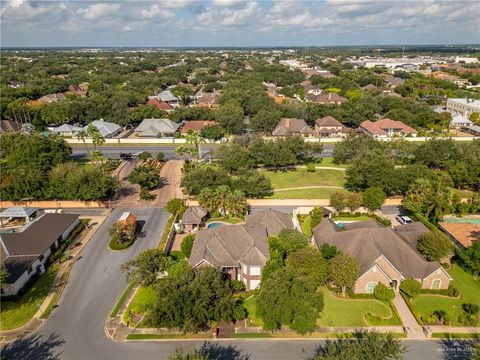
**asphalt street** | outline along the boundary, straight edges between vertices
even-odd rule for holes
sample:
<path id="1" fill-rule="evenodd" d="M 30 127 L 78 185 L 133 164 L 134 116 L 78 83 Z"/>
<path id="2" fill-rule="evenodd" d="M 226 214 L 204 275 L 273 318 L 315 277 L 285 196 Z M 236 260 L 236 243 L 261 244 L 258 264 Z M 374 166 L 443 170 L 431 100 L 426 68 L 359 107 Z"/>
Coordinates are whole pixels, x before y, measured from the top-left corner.
<path id="1" fill-rule="evenodd" d="M 153 156 L 162 151 L 168 159 L 175 159 L 179 157 L 174 153 L 177 146 L 173 145 L 152 146 L 126 145 L 118 146 L 103 146 L 100 148 L 103 155 L 109 158 L 120 158 L 120 153 L 132 153 L 132 154 L 144 151 L 149 151 Z M 72 155 L 78 158 L 82 158 L 88 155 L 86 148 L 82 145 L 76 145 L 71 147 L 73 148 Z M 333 153 L 334 144 L 324 144 L 324 148 L 321 157 L 331 157 Z M 201 150 L 202 158 L 207 158 L 211 150 L 216 146 L 202 145 Z M 89 151 L 93 151 L 93 147 L 89 147 Z"/>
<path id="2" fill-rule="evenodd" d="M 108 230 L 125 209 L 115 209 L 86 246 L 71 273 L 69 281 L 57 307 L 43 326 L 36 332 L 4 348 L 2 352 L 2 359 L 43 360 L 153 360 L 166 359 L 178 346 L 187 351 L 204 347 L 207 351 L 210 359 L 265 360 L 284 360 L 307 359 L 311 357 L 320 341 L 316 340 L 253 339 L 247 340 L 201 341 L 182 341 L 134 342 L 114 343 L 107 338 L 104 331 L 104 323 L 115 303 L 127 285 L 124 274 L 120 273 L 120 265 L 144 249 L 156 247 L 169 216 L 162 208 L 138 208 L 132 210 L 144 224 L 145 237 L 138 239 L 131 248 L 121 252 L 112 252 L 107 248 L 109 240 Z M 404 341 L 409 350 L 407 360 L 427 360 L 442 359 L 452 352 L 466 355 L 455 359 L 466 359 L 470 349 L 468 344 L 460 342 L 444 343 L 437 341 Z"/>

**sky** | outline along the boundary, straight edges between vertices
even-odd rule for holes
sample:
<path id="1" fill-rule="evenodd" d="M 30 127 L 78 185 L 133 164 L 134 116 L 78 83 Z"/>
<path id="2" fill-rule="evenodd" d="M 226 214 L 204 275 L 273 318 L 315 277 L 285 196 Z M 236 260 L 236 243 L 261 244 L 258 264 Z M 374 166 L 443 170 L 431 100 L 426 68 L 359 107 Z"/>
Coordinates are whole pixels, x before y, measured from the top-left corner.
<path id="1" fill-rule="evenodd" d="M 238 46 L 320 46 L 353 45 L 480 44 L 480 0 L 458 1 L 414 0 L 392 1 L 351 0 L 285 1 L 224 0 L 197 1 L 193 0 L 138 1 L 134 0 L 116 1 L 56 1 L 0 0 L 0 46 L 5 47 L 120 47 L 215 47 Z"/>

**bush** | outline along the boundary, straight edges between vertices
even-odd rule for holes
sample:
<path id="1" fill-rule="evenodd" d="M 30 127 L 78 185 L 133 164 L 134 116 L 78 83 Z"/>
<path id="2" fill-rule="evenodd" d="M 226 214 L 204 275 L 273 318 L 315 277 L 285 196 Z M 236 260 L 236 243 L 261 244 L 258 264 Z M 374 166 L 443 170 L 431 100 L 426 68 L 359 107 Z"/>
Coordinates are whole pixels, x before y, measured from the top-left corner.
<path id="1" fill-rule="evenodd" d="M 186 237 L 182 240 L 181 247 L 181 252 L 188 258 L 190 257 L 193 246 L 194 238 L 195 240 L 195 235 L 193 234 L 189 234 L 185 236 Z"/>
<path id="2" fill-rule="evenodd" d="M 392 224 L 391 220 L 387 218 L 376 216 L 375 217 L 376 221 L 377 221 L 386 227 L 390 227 Z"/>
<path id="3" fill-rule="evenodd" d="M 184 201 L 180 199 L 176 198 L 175 198 L 168 201 L 165 207 L 170 214 L 175 215 L 182 216 L 186 209 L 186 207 Z"/>
<path id="4" fill-rule="evenodd" d="M 393 300 L 395 296 L 394 290 L 388 287 L 384 284 L 380 282 L 375 288 L 374 290 L 374 294 L 375 298 L 381 301 L 387 302 Z"/>
<path id="5" fill-rule="evenodd" d="M 419 240 L 417 244 L 417 248 L 422 255 L 429 261 L 439 261 L 443 258 L 450 252 L 452 245 L 449 239 L 445 236 L 436 232 L 429 232 L 422 236 Z"/>
<path id="6" fill-rule="evenodd" d="M 240 300 L 236 302 L 234 310 L 234 319 L 237 320 L 242 320 L 246 318 L 248 316 L 247 311 L 243 304 L 243 302 L 244 301 Z"/>
<path id="7" fill-rule="evenodd" d="M 159 152 L 156 156 L 156 160 L 160 162 L 163 162 L 165 159 L 165 154 L 163 152 Z"/>
<path id="8" fill-rule="evenodd" d="M 468 326 L 476 326 L 478 321 L 478 319 L 477 315 L 470 314 L 466 312 L 465 312 L 460 315 L 459 315 L 458 319 L 457 319 L 459 323 Z"/>
<path id="9" fill-rule="evenodd" d="M 452 297 L 456 297 L 460 296 L 460 291 L 456 288 L 454 287 L 450 284 L 447 290 L 447 295 Z"/>
<path id="10" fill-rule="evenodd" d="M 211 214 L 212 219 L 213 218 L 217 218 L 221 217 L 221 213 L 217 210 L 215 211 Z"/>
<path id="11" fill-rule="evenodd" d="M 185 256 L 183 252 L 179 251 L 172 251 L 170 252 L 170 256 L 174 261 L 175 262 L 179 262 L 181 260 L 185 259 Z"/>
<path id="12" fill-rule="evenodd" d="M 109 243 L 109 247 L 111 250 L 115 250 L 118 251 L 123 250 L 129 247 L 134 243 L 135 239 L 134 237 L 129 240 L 124 242 L 120 242 L 118 241 L 119 239 L 118 235 L 114 235 L 110 241 Z"/>
<path id="13" fill-rule="evenodd" d="M 311 227 L 312 229 L 316 226 L 322 221 L 323 217 L 323 211 L 322 207 L 316 207 L 310 211 L 311 221 Z"/>
<path id="14" fill-rule="evenodd" d="M 140 160 L 145 161 L 152 157 L 151 153 L 147 151 L 145 151 L 141 152 L 138 156 L 138 157 Z"/>
<path id="15" fill-rule="evenodd" d="M 405 294 L 411 298 L 415 298 L 420 294 L 421 290 L 421 284 L 416 280 L 412 278 L 408 278 L 402 282 L 400 286 L 400 290 L 404 292 Z"/>
<path id="16" fill-rule="evenodd" d="M 308 163 L 306 166 L 306 168 L 307 172 L 311 172 L 312 173 L 316 171 L 315 163 Z"/>
<path id="17" fill-rule="evenodd" d="M 232 289 L 236 292 L 238 292 L 245 291 L 246 287 L 243 281 L 237 280 L 232 280 L 231 283 Z"/>
<path id="18" fill-rule="evenodd" d="M 140 200 L 150 201 L 155 199 L 155 196 L 151 194 L 149 190 L 147 188 L 143 187 L 142 187 L 140 191 L 140 192 L 139 196 Z"/>
<path id="19" fill-rule="evenodd" d="M 470 303 L 463 303 L 462 306 L 463 311 L 468 314 L 472 315 L 476 315 L 479 311 L 480 307 L 478 305 Z"/>

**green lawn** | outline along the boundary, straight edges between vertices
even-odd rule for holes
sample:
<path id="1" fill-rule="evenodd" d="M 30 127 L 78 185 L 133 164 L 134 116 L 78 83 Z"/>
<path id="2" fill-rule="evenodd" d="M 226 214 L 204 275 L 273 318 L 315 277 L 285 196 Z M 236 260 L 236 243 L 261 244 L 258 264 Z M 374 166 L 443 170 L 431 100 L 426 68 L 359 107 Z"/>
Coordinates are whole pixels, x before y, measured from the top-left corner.
<path id="1" fill-rule="evenodd" d="M 473 303 L 480 306 L 480 281 L 462 270 L 459 266 L 453 265 L 449 273 L 453 279 L 452 286 L 458 288 L 461 294 L 461 299 L 455 299 L 432 295 L 421 295 L 412 302 L 421 317 L 428 317 L 436 310 L 443 310 L 447 313 L 447 317 L 452 320 L 454 326 L 461 326 L 457 320 L 459 315 L 463 312 L 461 307 L 463 303 Z"/>
<path id="2" fill-rule="evenodd" d="M 325 305 L 320 318 L 317 322 L 318 325 L 323 327 L 336 326 L 342 326 L 349 327 L 375 325 L 377 324 L 369 324 L 364 320 L 368 313 L 383 318 L 392 318 L 388 320 L 383 320 L 381 325 L 395 325 L 399 324 L 399 320 L 394 316 L 392 317 L 392 312 L 389 307 L 381 302 L 374 299 L 342 299 L 335 296 L 329 291 L 325 289 L 324 292 L 324 303 Z"/>
<path id="3" fill-rule="evenodd" d="M 244 305 L 248 312 L 248 325 L 254 327 L 262 327 L 263 323 L 262 319 L 258 318 L 256 315 L 256 300 L 254 295 L 253 295 L 244 300 Z"/>
<path id="4" fill-rule="evenodd" d="M 130 312 L 132 314 L 137 315 L 141 315 L 145 312 L 148 307 L 152 307 L 156 302 L 158 298 L 158 295 L 153 287 L 140 287 L 135 294 L 124 313 L 123 319 L 126 323 L 126 319 L 127 320 L 125 315 Z"/>
<path id="5" fill-rule="evenodd" d="M 293 170 L 277 171 L 269 171 L 265 170 L 260 172 L 270 179 L 273 189 L 278 189 L 311 186 L 334 186 L 343 187 L 345 180 L 345 174 L 343 171 L 333 170 L 321 170 L 319 169 L 314 172 L 307 172 L 306 169 L 291 169 Z"/>
<path id="6" fill-rule="evenodd" d="M 50 267 L 45 274 L 40 277 L 31 288 L 16 301 L 1 301 L 0 325 L 0 329 L 4 331 L 17 328 L 27 323 L 35 314 L 47 295 L 52 285 L 58 270 L 54 267 Z"/>
<path id="7" fill-rule="evenodd" d="M 310 215 L 307 215 L 301 222 L 301 227 L 304 234 L 308 236 L 311 236 L 312 234 L 311 220 L 312 220 Z"/>
<path id="8" fill-rule="evenodd" d="M 322 188 L 318 188 L 314 189 L 303 189 L 293 190 L 279 191 L 275 192 L 267 198 L 272 199 L 329 199 L 332 194 L 338 191 L 342 191 L 340 189 Z"/>
<path id="9" fill-rule="evenodd" d="M 471 198 L 474 194 L 474 192 L 469 190 L 460 190 L 452 188 L 450 189 L 452 193 L 456 194 L 461 198 Z"/>
<path id="10" fill-rule="evenodd" d="M 320 166 L 331 167 L 341 168 L 345 169 L 348 165 L 344 164 L 338 164 L 338 165 L 333 163 L 333 158 L 331 157 L 325 157 L 327 158 L 323 158 L 321 163 L 316 165 Z"/>
<path id="11" fill-rule="evenodd" d="M 365 221 L 372 220 L 373 218 L 366 215 L 359 215 L 361 216 L 351 217 L 342 216 L 334 217 L 333 220 L 336 221 L 344 221 L 348 222 L 355 221 Z"/>

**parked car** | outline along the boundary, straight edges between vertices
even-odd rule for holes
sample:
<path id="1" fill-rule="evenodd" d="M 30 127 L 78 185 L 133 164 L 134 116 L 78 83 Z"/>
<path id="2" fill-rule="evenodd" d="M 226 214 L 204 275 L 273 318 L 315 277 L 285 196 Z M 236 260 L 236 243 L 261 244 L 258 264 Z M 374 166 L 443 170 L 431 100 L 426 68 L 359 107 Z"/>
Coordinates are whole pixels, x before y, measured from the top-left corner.
<path id="1" fill-rule="evenodd" d="M 133 157 L 132 153 L 120 153 L 120 158 L 123 159 L 131 159 Z"/>
<path id="2" fill-rule="evenodd" d="M 397 214 L 396 219 L 400 224 L 406 224 L 413 223 L 413 220 L 407 216 L 398 215 Z"/>

